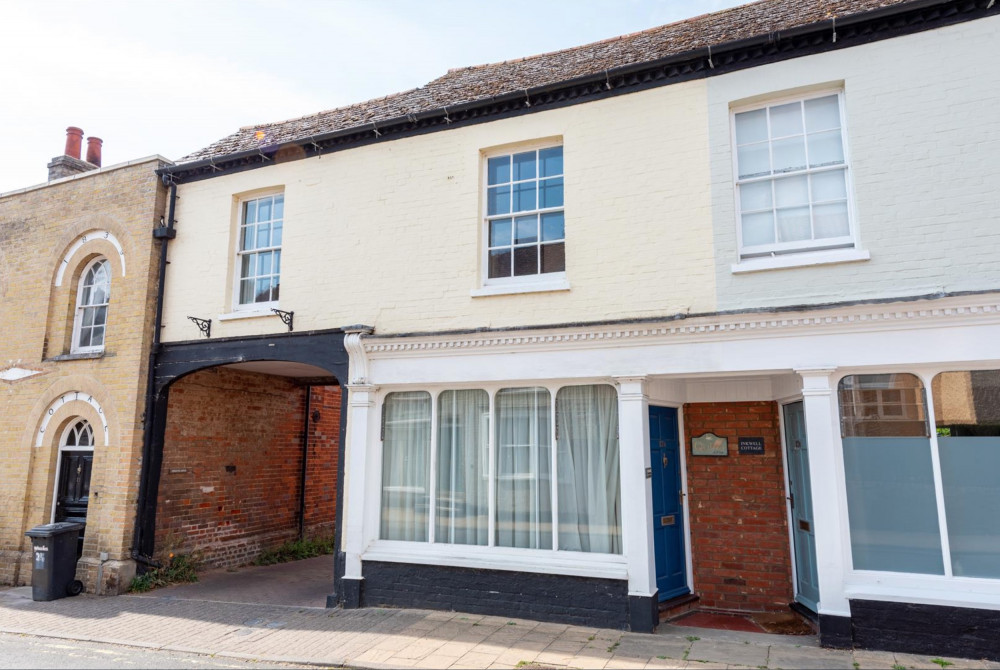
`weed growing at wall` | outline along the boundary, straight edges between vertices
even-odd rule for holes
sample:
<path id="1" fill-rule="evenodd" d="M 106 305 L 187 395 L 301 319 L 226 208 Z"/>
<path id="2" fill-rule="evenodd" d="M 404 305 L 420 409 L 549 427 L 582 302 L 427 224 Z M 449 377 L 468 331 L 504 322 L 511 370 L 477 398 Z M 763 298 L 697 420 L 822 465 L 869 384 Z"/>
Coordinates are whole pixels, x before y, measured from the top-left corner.
<path id="1" fill-rule="evenodd" d="M 146 592 L 159 587 L 167 586 L 174 583 L 186 583 L 198 581 L 196 560 L 188 555 L 170 555 L 168 563 L 158 568 L 152 569 L 141 575 L 135 577 L 132 581 L 129 588 L 129 592 Z"/>
<path id="2" fill-rule="evenodd" d="M 322 555 L 332 554 L 334 550 L 334 541 L 332 537 L 300 540 L 285 543 L 275 549 L 262 552 L 254 561 L 253 565 L 270 565 L 316 557 Z"/>

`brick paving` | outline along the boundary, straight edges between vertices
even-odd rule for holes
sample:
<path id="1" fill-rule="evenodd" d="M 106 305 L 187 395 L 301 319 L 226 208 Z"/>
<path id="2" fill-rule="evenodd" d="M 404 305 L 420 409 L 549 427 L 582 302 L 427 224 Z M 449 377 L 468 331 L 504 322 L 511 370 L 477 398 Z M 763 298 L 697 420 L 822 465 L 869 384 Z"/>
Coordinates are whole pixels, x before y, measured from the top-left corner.
<path id="1" fill-rule="evenodd" d="M 814 636 L 781 636 L 662 625 L 654 635 L 450 612 L 378 608 L 351 610 L 184 599 L 158 592 L 142 596 L 99 597 L 87 595 L 45 603 L 31 601 L 29 587 L 0 590 L 0 632 L 118 644 L 272 662 L 378 668 L 639 668 L 662 669 L 689 668 L 891 668 L 895 667 L 939 669 L 930 657 L 878 652 L 821 650 Z M 949 658 L 949 668 L 1000 668 L 999 663 Z"/>

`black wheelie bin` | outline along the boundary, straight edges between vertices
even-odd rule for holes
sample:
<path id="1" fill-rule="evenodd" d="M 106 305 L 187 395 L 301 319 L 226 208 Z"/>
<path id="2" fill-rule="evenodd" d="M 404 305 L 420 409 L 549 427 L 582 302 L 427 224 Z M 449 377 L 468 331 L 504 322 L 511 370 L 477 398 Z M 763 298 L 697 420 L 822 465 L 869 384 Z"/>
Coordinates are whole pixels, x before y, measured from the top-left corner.
<path id="1" fill-rule="evenodd" d="M 32 543 L 32 600 L 37 601 L 49 601 L 68 596 L 78 595 L 82 591 L 83 583 L 75 579 L 77 560 L 78 537 L 83 524 L 72 522 L 58 522 L 38 526 L 26 532 Z"/>

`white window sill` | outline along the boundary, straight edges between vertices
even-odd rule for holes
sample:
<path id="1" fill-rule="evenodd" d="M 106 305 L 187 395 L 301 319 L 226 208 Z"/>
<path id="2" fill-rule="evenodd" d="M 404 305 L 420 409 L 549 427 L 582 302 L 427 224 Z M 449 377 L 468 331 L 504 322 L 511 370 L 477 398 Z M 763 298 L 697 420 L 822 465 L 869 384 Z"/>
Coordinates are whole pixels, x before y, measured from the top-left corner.
<path id="1" fill-rule="evenodd" d="M 361 556 L 362 561 L 378 561 L 511 571 L 615 579 L 628 579 L 626 559 L 620 555 L 594 554 L 546 550 L 517 549 L 504 547 L 489 547 L 375 540 Z"/>
<path id="2" fill-rule="evenodd" d="M 864 261 L 870 260 L 870 252 L 860 249 L 850 248 L 786 254 L 780 255 L 745 259 L 731 266 L 731 273 L 738 274 L 779 269 Z"/>
<path id="3" fill-rule="evenodd" d="M 266 317 L 276 317 L 277 315 L 271 311 L 271 305 L 265 309 L 251 309 L 237 311 L 216 316 L 218 321 L 226 321 Z"/>
<path id="4" fill-rule="evenodd" d="M 469 293 L 473 297 L 544 292 L 565 291 L 570 290 L 570 283 L 564 278 L 556 280 L 547 280 L 530 282 L 487 285 L 473 290 Z"/>

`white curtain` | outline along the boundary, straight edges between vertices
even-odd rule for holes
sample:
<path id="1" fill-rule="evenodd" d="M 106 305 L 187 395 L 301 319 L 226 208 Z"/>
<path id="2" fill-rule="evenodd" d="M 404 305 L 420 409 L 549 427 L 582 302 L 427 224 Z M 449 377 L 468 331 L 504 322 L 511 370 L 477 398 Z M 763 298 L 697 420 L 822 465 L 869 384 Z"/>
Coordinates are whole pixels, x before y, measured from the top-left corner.
<path id="1" fill-rule="evenodd" d="M 559 550 L 622 554 L 620 523 L 621 519 L 617 394 L 613 387 L 605 385 L 563 387 L 556 397 L 559 521 Z"/>
<path id="2" fill-rule="evenodd" d="M 552 549 L 552 536 L 550 407 L 551 397 L 545 388 L 502 389 L 496 396 L 496 534 L 496 545 L 508 547 Z"/>
<path id="3" fill-rule="evenodd" d="M 438 408 L 437 496 L 435 542 L 455 544 L 488 545 L 488 456 L 489 396 L 485 390 L 444 391 L 439 397 Z"/>
<path id="4" fill-rule="evenodd" d="M 383 408 L 383 450 L 381 519 L 380 538 L 389 540 L 427 541 L 429 525 L 428 516 L 430 473 L 431 398 L 427 392 L 402 392 L 387 394 Z"/>

